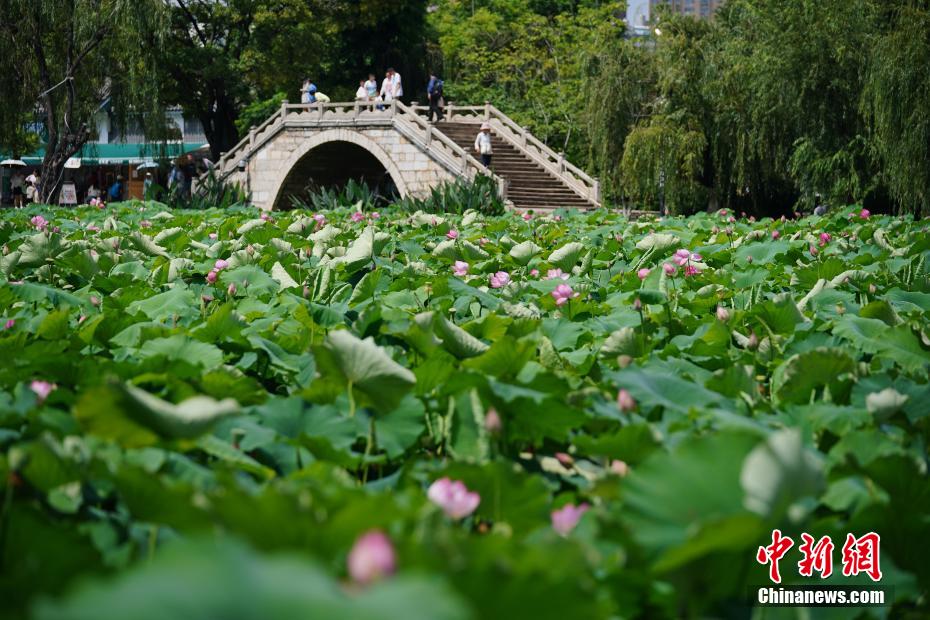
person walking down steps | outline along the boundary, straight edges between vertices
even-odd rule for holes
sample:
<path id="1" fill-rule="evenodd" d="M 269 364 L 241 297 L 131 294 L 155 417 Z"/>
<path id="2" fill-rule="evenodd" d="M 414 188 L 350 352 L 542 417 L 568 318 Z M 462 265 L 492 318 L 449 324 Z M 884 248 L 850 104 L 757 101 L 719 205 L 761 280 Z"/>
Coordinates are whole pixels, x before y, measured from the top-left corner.
<path id="1" fill-rule="evenodd" d="M 429 119 L 432 123 L 434 114 L 438 122 L 443 120 L 442 100 L 444 83 L 441 79 L 437 78 L 435 74 L 431 74 L 427 87 L 427 91 L 429 100 Z"/>
<path id="2" fill-rule="evenodd" d="M 485 167 L 490 168 L 493 152 L 490 132 L 491 128 L 489 122 L 484 122 L 481 126 L 474 145 L 475 150 L 480 156 L 481 161 Z"/>

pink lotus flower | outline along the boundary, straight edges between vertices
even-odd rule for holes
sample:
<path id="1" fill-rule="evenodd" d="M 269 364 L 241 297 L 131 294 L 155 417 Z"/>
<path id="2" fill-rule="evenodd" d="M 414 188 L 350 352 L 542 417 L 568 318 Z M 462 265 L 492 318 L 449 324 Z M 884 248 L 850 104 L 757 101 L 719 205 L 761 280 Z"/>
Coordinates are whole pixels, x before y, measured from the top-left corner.
<path id="1" fill-rule="evenodd" d="M 272 220 L 271 219 L 271 217 L 266 213 L 264 212 L 260 214 L 260 219 L 267 222 Z"/>
<path id="2" fill-rule="evenodd" d="M 583 503 L 578 506 L 567 504 L 560 509 L 552 512 L 551 517 L 552 526 L 555 531 L 562 536 L 566 536 L 576 527 L 584 513 L 589 509 L 588 503 Z"/>
<path id="3" fill-rule="evenodd" d="M 217 274 L 219 273 L 215 270 L 211 270 L 207 275 L 206 277 L 206 281 L 211 284 L 215 283 L 217 279 Z"/>
<path id="4" fill-rule="evenodd" d="M 204 304 L 208 304 L 214 301 L 214 297 L 212 295 L 206 294 L 202 294 L 201 299 Z"/>
<path id="5" fill-rule="evenodd" d="M 231 296 L 235 296 L 237 291 L 237 287 L 236 287 L 235 283 L 230 283 L 227 289 L 227 295 Z"/>
<path id="6" fill-rule="evenodd" d="M 506 286 L 510 281 L 510 277 L 508 273 L 503 271 L 499 271 L 490 276 L 489 280 L 491 288 L 502 288 Z"/>
<path id="7" fill-rule="evenodd" d="M 698 275 L 702 272 L 696 266 L 688 264 L 690 265 L 685 266 L 683 272 L 686 277 L 690 277 Z"/>
<path id="8" fill-rule="evenodd" d="M 617 404 L 621 411 L 626 412 L 633 411 L 636 407 L 636 402 L 627 389 L 619 389 L 617 397 Z"/>
<path id="9" fill-rule="evenodd" d="M 540 272 L 539 271 L 538 269 L 534 268 L 529 272 L 532 277 L 538 277 Z"/>
<path id="10" fill-rule="evenodd" d="M 246 248 L 246 253 L 250 256 L 254 255 L 255 250 L 253 245 L 252 244 L 248 244 Z"/>
<path id="11" fill-rule="evenodd" d="M 217 271 L 219 271 L 227 268 L 229 265 L 228 261 L 224 259 L 219 259 L 215 262 L 214 269 Z"/>
<path id="12" fill-rule="evenodd" d="M 150 221 L 146 220 L 142 220 L 141 222 L 140 220 L 140 227 L 143 228 L 148 228 L 152 225 Z"/>
<path id="13" fill-rule="evenodd" d="M 313 215 L 313 218 L 316 223 L 316 229 L 320 229 L 326 225 L 326 217 L 322 214 L 318 213 Z"/>
<path id="14" fill-rule="evenodd" d="M 677 269 L 675 265 L 667 262 L 663 264 L 663 270 L 666 276 L 672 277 L 677 273 Z"/>
<path id="15" fill-rule="evenodd" d="M 30 389 L 36 394 L 38 403 L 42 403 L 46 400 L 50 393 L 56 389 L 58 385 L 42 380 L 33 380 L 30 384 Z"/>
<path id="16" fill-rule="evenodd" d="M 832 240 L 832 236 L 826 232 L 824 232 L 819 235 L 819 243 L 822 248 L 824 246 Z"/>
<path id="17" fill-rule="evenodd" d="M 555 269 L 549 269 L 545 278 L 545 280 L 560 279 L 567 281 L 570 277 L 570 275 L 564 272 L 559 268 Z"/>
<path id="18" fill-rule="evenodd" d="M 8 330 L 13 328 L 15 325 L 15 320 L 13 319 L 8 319 L 5 324 L 4 329 Z"/>
<path id="19" fill-rule="evenodd" d="M 638 270 L 637 275 L 640 280 L 643 280 L 647 278 L 651 272 L 651 270 L 647 268 L 642 268 Z"/>
<path id="20" fill-rule="evenodd" d="M 479 245 L 483 246 L 489 243 L 490 241 L 489 239 L 485 237 L 481 237 L 479 240 Z"/>
<path id="21" fill-rule="evenodd" d="M 453 267 L 453 271 L 454 275 L 461 277 L 467 275 L 469 267 L 469 263 L 462 261 L 455 261 Z"/>
<path id="22" fill-rule="evenodd" d="M 526 212 L 524 212 L 522 216 L 525 221 L 528 221 L 532 219 L 532 213 L 528 211 Z"/>
<path id="23" fill-rule="evenodd" d="M 683 266 L 691 261 L 699 262 L 703 259 L 699 253 L 692 253 L 688 250 L 683 248 L 676 251 L 674 258 L 675 262 L 680 266 Z"/>
<path id="24" fill-rule="evenodd" d="M 379 219 L 381 217 L 379 212 L 375 211 L 369 215 L 370 219 L 375 220 Z"/>
<path id="25" fill-rule="evenodd" d="M 360 222 L 364 220 L 365 220 L 365 214 L 359 211 L 355 211 L 351 216 L 352 221 L 356 223 Z"/>
<path id="26" fill-rule="evenodd" d="M 347 562 L 349 574 L 353 581 L 361 585 L 366 585 L 394 573 L 396 566 L 396 558 L 394 549 L 388 537 L 382 532 L 378 530 L 370 530 L 357 539 L 348 555 Z"/>
<path id="27" fill-rule="evenodd" d="M 41 215 L 36 215 L 31 218 L 30 222 L 37 230 L 41 231 L 45 231 L 48 225 L 48 221 Z"/>
<path id="28" fill-rule="evenodd" d="M 497 411 L 492 407 L 486 412 L 484 424 L 486 431 L 492 434 L 496 434 L 500 432 L 502 428 L 502 421 Z"/>
<path id="29" fill-rule="evenodd" d="M 447 516 L 454 519 L 460 519 L 472 514 L 480 503 L 480 497 L 478 493 L 469 491 L 462 481 L 452 481 L 447 476 L 432 483 L 428 490 L 427 495 L 430 500 L 444 511 Z"/>
<path id="30" fill-rule="evenodd" d="M 810 245 L 809 250 L 810 254 L 813 256 L 817 256 L 819 253 L 818 249 L 813 245 Z"/>
<path id="31" fill-rule="evenodd" d="M 96 232 L 100 232 L 101 229 L 97 226 L 93 224 L 89 224 L 86 228 L 87 231 Z"/>
<path id="32" fill-rule="evenodd" d="M 561 222 L 562 220 L 562 216 L 558 215 L 556 215 L 552 217 L 555 222 Z"/>
<path id="33" fill-rule="evenodd" d="M 91 305 L 95 307 L 99 307 L 100 303 L 100 299 L 97 297 L 93 295 L 92 294 L 89 298 Z"/>
<path id="34" fill-rule="evenodd" d="M 555 452 L 554 456 L 558 462 L 562 465 L 566 467 L 570 467 L 574 465 L 574 459 L 568 454 L 564 452 Z"/>
<path id="35" fill-rule="evenodd" d="M 457 230 L 453 229 L 451 229 L 446 233 L 446 237 L 453 240 L 458 238 L 459 234 Z"/>
<path id="36" fill-rule="evenodd" d="M 777 240 L 780 236 L 780 232 L 778 230 L 774 230 L 771 232 L 771 236 L 773 240 Z"/>
<path id="37" fill-rule="evenodd" d="M 218 238 L 218 234 L 214 232 L 210 232 L 208 236 L 211 240 L 214 240 Z"/>
<path id="38" fill-rule="evenodd" d="M 725 306 L 718 306 L 716 312 L 716 318 L 722 322 L 727 322 L 730 318 L 730 313 Z"/>
<path id="39" fill-rule="evenodd" d="M 870 211 L 867 209 L 863 208 L 859 213 L 860 220 L 861 219 L 869 219 L 870 217 Z"/>
<path id="40" fill-rule="evenodd" d="M 570 286 L 565 284 L 560 284 L 551 293 L 556 302 L 556 305 L 560 307 L 572 298 L 576 298 L 580 295 L 578 292 L 574 292 Z"/>

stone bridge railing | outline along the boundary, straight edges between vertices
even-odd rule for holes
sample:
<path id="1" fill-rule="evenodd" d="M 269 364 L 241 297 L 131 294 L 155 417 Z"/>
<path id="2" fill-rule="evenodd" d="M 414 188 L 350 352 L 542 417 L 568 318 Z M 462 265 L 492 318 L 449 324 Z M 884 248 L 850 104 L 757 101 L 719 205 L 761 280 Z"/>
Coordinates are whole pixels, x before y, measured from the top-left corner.
<path id="1" fill-rule="evenodd" d="M 489 122 L 497 135 L 509 143 L 552 174 L 559 178 L 580 195 L 599 205 L 601 201 L 599 181 L 589 175 L 577 166 L 566 160 L 564 153 L 558 153 L 537 138 L 525 127 L 521 126 L 493 105 L 487 102 L 482 106 L 459 106 L 448 103 L 444 109 L 444 116 L 447 121 L 480 123 Z M 428 115 L 429 106 L 410 106 L 419 115 Z"/>

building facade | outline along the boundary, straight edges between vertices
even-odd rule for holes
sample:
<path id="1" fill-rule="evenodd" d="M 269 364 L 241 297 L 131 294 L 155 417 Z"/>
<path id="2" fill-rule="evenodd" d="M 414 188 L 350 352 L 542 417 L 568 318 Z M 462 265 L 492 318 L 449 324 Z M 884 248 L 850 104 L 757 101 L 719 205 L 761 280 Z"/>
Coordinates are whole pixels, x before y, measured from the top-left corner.
<path id="1" fill-rule="evenodd" d="M 723 4 L 724 0 L 627 0 L 626 21 L 629 32 L 634 36 L 645 36 L 651 34 L 654 19 L 659 5 L 667 5 L 673 12 L 702 19 L 711 19 L 719 6 Z"/>

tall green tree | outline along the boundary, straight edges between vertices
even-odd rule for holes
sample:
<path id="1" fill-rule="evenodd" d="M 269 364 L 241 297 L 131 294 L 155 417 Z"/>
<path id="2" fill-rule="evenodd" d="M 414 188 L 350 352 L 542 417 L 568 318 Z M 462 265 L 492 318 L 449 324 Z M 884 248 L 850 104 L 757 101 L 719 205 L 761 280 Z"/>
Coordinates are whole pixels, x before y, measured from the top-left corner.
<path id="1" fill-rule="evenodd" d="M 0 123 L 4 128 L 0 137 L 14 142 L 22 133 L 23 115 L 33 112 L 44 133 L 45 153 L 42 165 L 40 199 L 54 203 L 61 187 L 65 162 L 82 148 L 95 133 L 95 113 L 106 103 L 117 117 L 123 120 L 130 109 L 150 134 L 164 131 L 164 115 L 158 104 L 154 57 L 139 32 L 147 32 L 149 40 L 160 41 L 164 20 L 164 4 L 154 0 L 0 0 L 0 30 L 4 42 L 0 58 L 0 73 L 7 82 L 0 91 Z"/>

